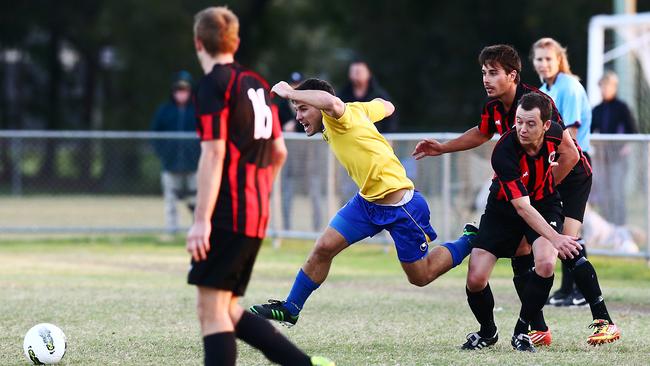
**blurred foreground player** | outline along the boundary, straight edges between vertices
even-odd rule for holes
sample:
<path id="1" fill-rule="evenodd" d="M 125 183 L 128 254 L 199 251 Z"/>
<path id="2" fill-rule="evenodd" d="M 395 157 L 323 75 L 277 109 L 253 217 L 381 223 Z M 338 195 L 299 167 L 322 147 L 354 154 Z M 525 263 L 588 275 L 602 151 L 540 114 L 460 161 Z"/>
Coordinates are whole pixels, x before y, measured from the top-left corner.
<path id="1" fill-rule="evenodd" d="M 281 135 L 277 112 L 272 109 L 267 82 L 258 75 L 234 62 L 234 55 L 239 45 L 239 21 L 235 14 L 225 7 L 210 7 L 195 15 L 194 40 L 199 61 L 206 75 L 200 81 L 196 96 L 197 126 L 201 141 L 201 153 L 197 175 L 198 189 L 195 221 L 187 236 L 187 250 L 192 256 L 192 264 L 187 281 L 198 288 L 197 310 L 203 336 L 205 365 L 236 365 L 236 337 L 259 350 L 271 361 L 283 365 L 333 365 L 332 361 L 319 357 L 309 357 L 287 339 L 268 321 L 243 310 L 238 303 L 239 297 L 244 295 L 268 223 L 270 190 L 274 179 L 286 159 L 286 146 Z"/>

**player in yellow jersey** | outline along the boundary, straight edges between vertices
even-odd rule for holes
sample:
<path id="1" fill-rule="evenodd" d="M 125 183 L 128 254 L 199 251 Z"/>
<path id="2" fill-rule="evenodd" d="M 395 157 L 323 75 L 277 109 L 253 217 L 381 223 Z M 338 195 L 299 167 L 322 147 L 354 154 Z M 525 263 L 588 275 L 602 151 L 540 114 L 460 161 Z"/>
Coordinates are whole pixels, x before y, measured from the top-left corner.
<path id="1" fill-rule="evenodd" d="M 429 244 L 437 235 L 429 223 L 430 211 L 424 198 L 417 191 L 386 139 L 378 132 L 374 124 L 393 113 L 396 108 L 388 101 L 378 98 L 368 102 L 343 103 L 336 95 L 330 84 L 319 79 L 307 79 L 294 89 L 286 82 L 277 83 L 271 90 L 279 96 L 291 100 L 296 111 L 296 120 L 303 125 L 308 136 L 321 132 L 335 155 L 359 188 L 359 192 L 335 215 L 319 239 L 297 276 L 289 295 L 285 301 L 270 300 L 268 304 L 251 306 L 250 311 L 292 327 L 297 322 L 299 313 L 308 297 L 325 281 L 334 257 L 350 245 L 385 230 L 389 232 L 394 241 L 398 257 L 410 283 L 419 286 L 425 286 L 461 262 L 471 251 L 471 240 L 479 229 L 470 224 L 466 225 L 463 235 L 456 241 L 433 247 L 429 252 Z"/>

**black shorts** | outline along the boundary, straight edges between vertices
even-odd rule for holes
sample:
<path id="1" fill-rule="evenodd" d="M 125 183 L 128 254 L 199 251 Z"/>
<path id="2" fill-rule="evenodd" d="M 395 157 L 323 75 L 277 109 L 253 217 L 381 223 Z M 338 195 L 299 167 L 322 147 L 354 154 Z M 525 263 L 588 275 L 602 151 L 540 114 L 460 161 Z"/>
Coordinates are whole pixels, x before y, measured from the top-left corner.
<path id="1" fill-rule="evenodd" d="M 514 256 L 522 238 L 526 236 L 527 242 L 532 243 L 541 236 L 529 226 L 517 213 L 513 205 L 509 202 L 495 199 L 496 195 L 491 193 L 489 197 L 485 212 L 481 217 L 478 235 L 474 242 L 474 247 L 483 249 L 493 254 L 498 258 L 510 258 Z M 559 234 L 563 231 L 563 218 L 559 195 L 555 194 L 540 201 L 533 202 L 532 204 L 544 218 Z"/>
<path id="2" fill-rule="evenodd" d="M 591 191 L 593 174 L 582 166 L 580 160 L 566 178 L 557 186 L 557 190 L 560 194 L 562 200 L 563 212 L 564 216 L 583 222 L 584 214 L 589 196 Z M 591 160 L 588 154 L 584 153 L 590 163 Z"/>
<path id="3" fill-rule="evenodd" d="M 261 245 L 262 239 L 249 237 L 241 234 L 219 229 L 213 229 L 210 238 L 211 249 L 207 254 L 207 260 L 197 262 L 192 259 L 191 267 L 188 276 L 188 284 L 232 291 L 235 296 L 243 296 L 248 285 L 256 258 Z"/>

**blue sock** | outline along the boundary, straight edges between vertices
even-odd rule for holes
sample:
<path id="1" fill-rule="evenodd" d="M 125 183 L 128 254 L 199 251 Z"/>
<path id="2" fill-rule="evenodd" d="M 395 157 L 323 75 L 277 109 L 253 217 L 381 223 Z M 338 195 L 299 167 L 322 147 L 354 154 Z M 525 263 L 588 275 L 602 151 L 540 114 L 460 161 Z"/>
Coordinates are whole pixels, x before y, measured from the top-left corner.
<path id="1" fill-rule="evenodd" d="M 457 240 L 453 242 L 448 242 L 441 245 L 445 247 L 450 251 L 452 256 L 453 266 L 454 267 L 462 263 L 465 257 L 469 255 L 472 249 L 469 235 L 463 235 Z"/>
<path id="2" fill-rule="evenodd" d="M 311 294 L 315 290 L 320 286 L 313 281 L 300 269 L 290 292 L 286 300 L 285 306 L 292 315 L 298 315 L 307 299 Z"/>

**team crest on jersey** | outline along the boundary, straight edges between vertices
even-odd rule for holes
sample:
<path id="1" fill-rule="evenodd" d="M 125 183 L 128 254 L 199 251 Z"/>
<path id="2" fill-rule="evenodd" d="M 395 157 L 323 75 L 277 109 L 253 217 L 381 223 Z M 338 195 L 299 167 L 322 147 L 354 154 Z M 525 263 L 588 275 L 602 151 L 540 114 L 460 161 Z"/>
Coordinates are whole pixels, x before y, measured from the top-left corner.
<path id="1" fill-rule="evenodd" d="M 555 160 L 556 155 L 556 151 L 552 151 L 549 155 L 548 161 L 549 163 L 553 163 Z"/>
<path id="2" fill-rule="evenodd" d="M 500 126 L 501 125 L 501 121 L 500 120 L 496 120 L 495 123 L 495 125 Z"/>
<path id="3" fill-rule="evenodd" d="M 420 245 L 420 249 L 422 252 L 426 252 L 428 249 L 428 245 L 427 243 L 423 243 Z"/>

